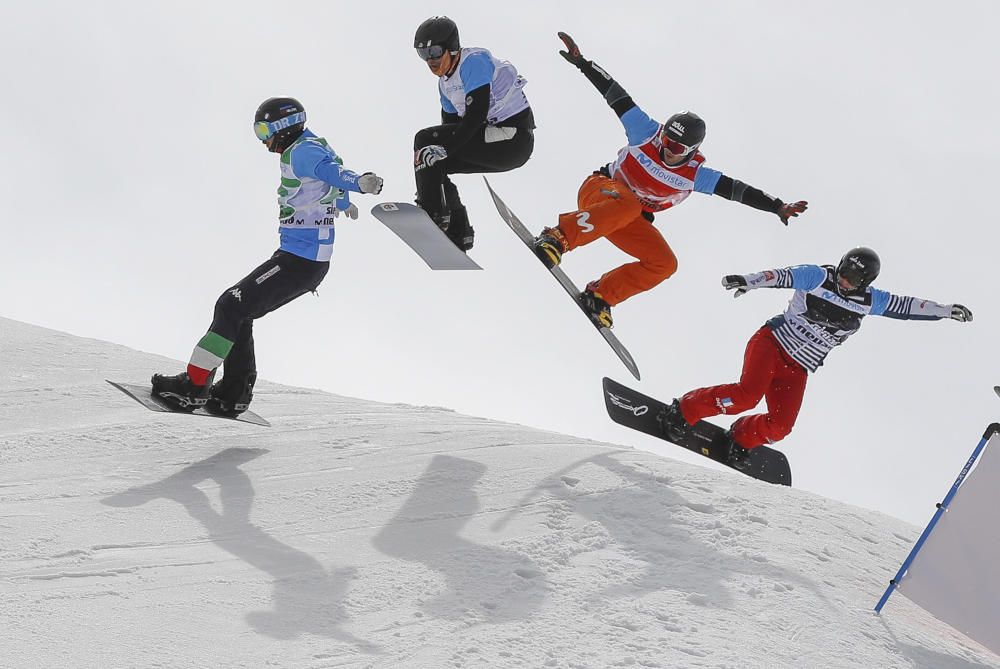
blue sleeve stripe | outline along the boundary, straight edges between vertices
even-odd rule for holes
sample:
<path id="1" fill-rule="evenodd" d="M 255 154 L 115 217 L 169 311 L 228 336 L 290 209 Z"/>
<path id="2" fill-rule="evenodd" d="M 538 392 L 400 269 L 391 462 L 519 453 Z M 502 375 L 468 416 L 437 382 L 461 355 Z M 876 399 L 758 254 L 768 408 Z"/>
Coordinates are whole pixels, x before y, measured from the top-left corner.
<path id="1" fill-rule="evenodd" d="M 713 195 L 718 182 L 721 179 L 722 173 L 702 165 L 698 169 L 695 177 L 694 190 L 701 193 Z"/>
<path id="2" fill-rule="evenodd" d="M 485 53 L 478 53 L 465 57 L 459 69 L 459 74 L 465 90 L 467 93 L 482 86 L 491 84 L 495 72 L 495 68 L 490 57 Z"/>
<path id="3" fill-rule="evenodd" d="M 640 145 L 652 138 L 659 128 L 660 124 L 656 121 L 652 119 L 638 106 L 634 106 L 622 115 L 620 119 L 625 129 L 629 145 L 634 146 Z"/>
<path id="4" fill-rule="evenodd" d="M 792 279 L 792 287 L 798 290 L 802 290 L 807 291 L 812 290 L 823 284 L 827 275 L 826 270 L 819 266 L 813 265 L 798 265 L 790 268 Z"/>
<path id="5" fill-rule="evenodd" d="M 870 313 L 872 315 L 891 315 L 886 312 L 895 305 L 896 307 L 903 306 L 903 301 L 887 292 L 877 289 L 871 288 L 872 302 Z M 908 311 L 908 304 L 904 308 Z"/>

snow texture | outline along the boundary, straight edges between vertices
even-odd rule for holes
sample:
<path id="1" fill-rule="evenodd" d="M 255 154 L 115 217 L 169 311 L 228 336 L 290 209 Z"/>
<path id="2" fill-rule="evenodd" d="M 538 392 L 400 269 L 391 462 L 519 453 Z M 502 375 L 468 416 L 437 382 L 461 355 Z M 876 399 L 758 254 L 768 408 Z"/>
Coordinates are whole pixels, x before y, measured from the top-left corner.
<path id="1" fill-rule="evenodd" d="M 919 529 L 890 517 L 809 494 L 616 446 L 458 414 L 438 407 L 382 404 L 261 381 L 253 407 L 274 423 L 270 429 L 226 421 L 148 412 L 103 380 L 142 381 L 154 371 L 178 371 L 180 362 L 0 318 L 0 598 L 0 665 L 7 667 L 712 667 L 853 667 L 961 669 L 1000 667 L 999 659 L 896 594 L 879 618 L 871 609 L 917 537 Z"/>

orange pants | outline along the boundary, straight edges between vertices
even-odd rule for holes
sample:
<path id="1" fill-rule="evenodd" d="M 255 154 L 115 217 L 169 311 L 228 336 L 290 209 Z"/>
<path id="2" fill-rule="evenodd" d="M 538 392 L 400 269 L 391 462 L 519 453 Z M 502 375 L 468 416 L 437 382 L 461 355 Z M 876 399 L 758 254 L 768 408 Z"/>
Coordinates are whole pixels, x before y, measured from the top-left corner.
<path id="1" fill-rule="evenodd" d="M 560 215 L 558 226 L 566 238 L 569 251 L 603 237 L 638 261 L 623 265 L 603 275 L 599 281 L 597 291 L 608 304 L 613 306 L 636 294 L 650 289 L 671 276 L 677 270 L 677 259 L 669 245 L 652 223 L 642 216 L 642 205 L 628 187 L 614 180 L 599 174 L 593 174 L 585 180 L 578 193 L 578 210 Z"/>

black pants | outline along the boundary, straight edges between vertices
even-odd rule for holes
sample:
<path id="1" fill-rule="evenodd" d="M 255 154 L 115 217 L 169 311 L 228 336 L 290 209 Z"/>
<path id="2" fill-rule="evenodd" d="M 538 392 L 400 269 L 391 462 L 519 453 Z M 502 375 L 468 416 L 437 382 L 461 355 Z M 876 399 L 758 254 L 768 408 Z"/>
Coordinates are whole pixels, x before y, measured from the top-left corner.
<path id="1" fill-rule="evenodd" d="M 416 170 L 417 204 L 439 222 L 444 215 L 450 215 L 451 219 L 447 231 L 449 238 L 465 251 L 471 248 L 473 232 L 457 189 L 447 175 L 454 174 L 470 174 L 504 172 L 517 168 L 525 164 L 532 154 L 534 143 L 533 132 L 530 126 L 518 127 L 513 137 L 499 141 L 487 142 L 485 136 L 487 127 L 481 129 L 465 144 L 449 153 L 448 157 L 432 166 Z M 459 124 L 445 124 L 422 129 L 415 134 L 414 151 L 426 146 L 440 144 L 448 139 Z"/>
<path id="2" fill-rule="evenodd" d="M 210 331 L 234 343 L 225 361 L 225 385 L 243 386 L 256 372 L 252 325 L 253 321 L 275 310 L 302 295 L 316 289 L 329 271 L 329 262 L 319 262 L 310 260 L 279 250 L 267 261 L 259 266 L 218 298 Z"/>

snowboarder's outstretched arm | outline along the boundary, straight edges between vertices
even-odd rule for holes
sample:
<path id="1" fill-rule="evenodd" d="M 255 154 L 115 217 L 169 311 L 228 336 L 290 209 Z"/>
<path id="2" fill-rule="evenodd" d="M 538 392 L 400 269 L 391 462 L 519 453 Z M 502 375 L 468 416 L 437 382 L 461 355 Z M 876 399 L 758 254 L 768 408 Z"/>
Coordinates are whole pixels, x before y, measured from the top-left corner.
<path id="1" fill-rule="evenodd" d="M 579 69 L 601 94 L 619 117 L 625 129 L 630 145 L 637 146 L 649 140 L 660 128 L 660 124 L 646 114 L 616 80 L 592 61 L 585 58 L 572 37 L 560 31 L 559 36 L 566 46 L 566 50 L 559 52 L 565 59 Z M 796 217 L 807 209 L 808 203 L 804 201 L 787 203 L 745 183 L 727 176 L 718 171 L 702 166 L 697 172 L 694 190 L 707 194 L 713 194 L 748 205 L 754 208 L 776 214 L 786 226 L 790 217 Z"/>
<path id="2" fill-rule="evenodd" d="M 571 36 L 563 32 L 557 33 L 566 46 L 566 51 L 559 52 L 568 62 L 577 67 L 604 97 L 608 104 L 620 118 L 637 106 L 629 95 L 608 73 L 598 66 L 594 62 L 583 57 L 579 48 Z"/>
<path id="3" fill-rule="evenodd" d="M 822 285 L 827 276 L 825 268 L 815 265 L 801 265 L 784 268 L 769 270 L 743 275 L 728 275 L 723 278 L 722 285 L 728 290 L 735 290 L 734 297 L 738 297 L 753 289 L 762 288 L 787 288 L 808 291 Z"/>
<path id="4" fill-rule="evenodd" d="M 962 322 L 970 322 L 974 319 L 971 310 L 960 304 L 941 304 L 926 299 L 896 295 L 872 288 L 872 305 L 871 314 L 885 316 L 890 318 L 906 320 L 938 320 L 950 318 Z"/>
<path id="5" fill-rule="evenodd" d="M 875 288 L 871 288 L 872 300 L 870 314 L 905 320 L 931 320 L 952 319 L 962 322 L 970 322 L 974 319 L 971 310 L 960 304 L 941 304 L 926 299 L 895 295 Z M 734 297 L 738 297 L 753 289 L 760 288 L 789 288 L 805 291 L 810 291 L 822 285 L 827 276 L 827 271 L 822 267 L 814 265 L 800 265 L 791 267 L 764 271 L 745 275 L 726 275 L 722 280 L 723 288 L 735 291 Z"/>
<path id="6" fill-rule="evenodd" d="M 339 158 L 332 150 L 313 142 L 305 142 L 293 148 L 290 160 L 293 172 L 298 176 L 313 177 L 342 190 L 370 194 L 378 194 L 381 190 L 383 180 L 370 171 L 361 175 L 343 168 Z"/>
<path id="7" fill-rule="evenodd" d="M 638 146 L 650 140 L 660 129 L 660 123 L 653 119 L 640 108 L 626 91 L 604 70 L 593 62 L 584 58 L 574 40 L 567 33 L 558 33 L 568 50 L 559 52 L 565 59 L 579 69 L 603 96 L 608 104 L 618 116 L 625 130 L 629 145 Z"/>
<path id="8" fill-rule="evenodd" d="M 367 194 L 378 194 L 382 188 L 382 178 L 369 171 L 360 175 L 342 167 L 340 158 L 328 147 L 307 141 L 293 148 L 290 158 L 292 170 L 298 177 L 313 177 L 341 190 L 344 194 L 334 202 L 335 212 L 346 212 L 347 218 L 358 219 L 358 207 L 350 202 L 349 191 Z"/>
<path id="9" fill-rule="evenodd" d="M 809 207 L 806 201 L 787 203 L 763 191 L 708 167 L 700 166 L 696 175 L 695 190 L 703 193 L 717 195 L 726 199 L 742 203 L 756 209 L 776 214 L 787 227 L 789 218 L 796 217 Z"/>

